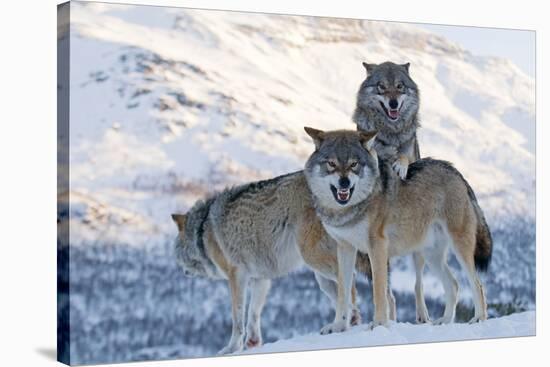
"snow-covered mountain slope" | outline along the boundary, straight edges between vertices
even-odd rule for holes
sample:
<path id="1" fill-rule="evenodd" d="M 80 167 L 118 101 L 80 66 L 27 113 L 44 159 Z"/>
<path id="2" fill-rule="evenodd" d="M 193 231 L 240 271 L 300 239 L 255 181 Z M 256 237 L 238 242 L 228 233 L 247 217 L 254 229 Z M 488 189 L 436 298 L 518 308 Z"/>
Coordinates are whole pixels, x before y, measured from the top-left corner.
<path id="1" fill-rule="evenodd" d="M 132 227 L 140 233 L 135 239 L 157 235 L 171 229 L 167 214 L 184 210 L 205 193 L 228 184 L 278 175 L 301 167 L 313 147 L 302 126 L 309 125 L 324 129 L 353 128 L 350 117 L 354 107 L 356 90 L 365 76 L 361 61 L 380 62 L 390 59 L 396 62 L 412 62 L 411 73 L 422 91 L 420 145 L 422 154 L 452 161 L 472 184 L 490 220 L 515 214 L 534 216 L 535 161 L 534 156 L 534 81 L 509 61 L 474 56 L 452 43 L 412 25 L 343 19 L 286 16 L 78 2 L 71 4 L 71 188 L 75 193 L 113 208 L 131 212 L 150 223 Z M 81 206 L 94 207 L 84 200 Z"/>
<path id="2" fill-rule="evenodd" d="M 368 331 L 368 325 L 362 325 L 352 328 L 346 332 L 322 336 L 317 333 L 310 334 L 266 344 L 258 348 L 249 349 L 237 354 L 248 354 L 314 350 L 340 348 L 391 345 L 447 341 L 470 340 L 485 338 L 497 338 L 535 335 L 535 311 L 529 311 L 499 318 L 491 319 L 481 323 L 471 325 L 467 324 L 451 324 L 436 326 L 426 324 L 420 325 L 415 325 L 407 323 L 394 323 L 387 327 L 378 327 Z"/>

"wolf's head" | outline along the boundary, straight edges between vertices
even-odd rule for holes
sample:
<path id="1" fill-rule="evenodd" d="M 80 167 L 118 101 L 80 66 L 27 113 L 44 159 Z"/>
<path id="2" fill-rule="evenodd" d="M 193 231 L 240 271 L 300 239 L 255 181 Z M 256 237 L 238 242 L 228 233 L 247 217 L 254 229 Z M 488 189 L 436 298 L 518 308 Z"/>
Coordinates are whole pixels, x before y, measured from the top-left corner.
<path id="1" fill-rule="evenodd" d="M 388 123 L 387 126 L 395 130 L 398 130 L 406 125 L 414 114 L 418 112 L 419 102 L 419 95 L 417 85 L 411 78 L 409 72 L 409 63 L 400 65 L 389 62 L 385 62 L 381 64 L 374 64 L 362 63 L 367 72 L 367 77 L 361 85 L 357 97 L 357 102 L 358 106 L 366 110 L 371 110 Z"/>
<path id="2" fill-rule="evenodd" d="M 203 236 L 205 223 L 207 219 L 210 202 L 201 202 L 196 204 L 187 214 L 172 214 L 172 218 L 178 229 L 178 234 L 174 243 L 177 261 L 186 276 L 210 276 L 210 262 L 207 258 L 206 252 L 204 248 Z"/>
<path id="3" fill-rule="evenodd" d="M 316 148 L 314 152 L 309 158 L 305 167 L 305 174 L 312 193 L 322 206 L 338 209 L 344 206 L 351 206 L 361 202 L 369 196 L 379 175 L 378 160 L 376 153 L 372 146 L 377 132 L 366 132 L 341 130 L 326 132 L 307 127 L 304 129 L 313 140 Z"/>

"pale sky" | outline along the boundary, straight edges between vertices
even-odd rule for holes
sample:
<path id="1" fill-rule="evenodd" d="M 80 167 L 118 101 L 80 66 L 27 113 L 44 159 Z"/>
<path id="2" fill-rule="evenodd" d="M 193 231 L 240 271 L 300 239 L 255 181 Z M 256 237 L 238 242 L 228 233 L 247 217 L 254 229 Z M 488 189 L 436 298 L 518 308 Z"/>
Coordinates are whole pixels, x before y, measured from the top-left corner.
<path id="1" fill-rule="evenodd" d="M 460 44 L 466 49 L 476 55 L 483 56 L 496 56 L 509 59 L 522 69 L 529 76 L 535 77 L 535 31 L 530 31 L 488 28 L 422 24 L 417 24 L 419 26 Z"/>

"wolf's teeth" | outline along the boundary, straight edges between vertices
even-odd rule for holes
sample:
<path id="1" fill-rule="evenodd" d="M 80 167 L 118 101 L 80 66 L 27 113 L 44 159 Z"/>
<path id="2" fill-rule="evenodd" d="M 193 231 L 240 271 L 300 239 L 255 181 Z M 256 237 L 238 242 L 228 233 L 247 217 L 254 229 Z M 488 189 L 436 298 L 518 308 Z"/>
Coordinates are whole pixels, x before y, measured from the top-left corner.
<path id="1" fill-rule="evenodd" d="M 338 197 L 339 199 L 344 201 L 349 199 L 349 189 L 339 189 L 338 192 Z"/>

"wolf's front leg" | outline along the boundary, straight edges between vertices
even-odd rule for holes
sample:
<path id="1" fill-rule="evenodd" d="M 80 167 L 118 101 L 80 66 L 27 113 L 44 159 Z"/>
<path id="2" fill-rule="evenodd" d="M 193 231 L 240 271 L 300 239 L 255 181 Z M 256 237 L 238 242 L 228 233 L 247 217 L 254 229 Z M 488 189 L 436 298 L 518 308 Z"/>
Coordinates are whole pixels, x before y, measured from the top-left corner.
<path id="1" fill-rule="evenodd" d="M 409 163 L 410 163 L 408 157 L 404 155 L 399 155 L 397 159 L 393 162 L 392 167 L 393 169 L 402 180 L 406 180 L 405 179 L 407 175 Z"/>
<path id="2" fill-rule="evenodd" d="M 397 154 L 394 155 L 396 158 L 392 165 L 393 170 L 395 171 L 402 180 L 406 180 L 409 165 L 414 162 L 420 158 L 418 147 L 418 143 L 416 138 L 416 134 L 413 134 L 408 141 L 403 144 L 397 150 Z"/>
<path id="3" fill-rule="evenodd" d="M 371 326 L 373 328 L 377 326 L 387 326 L 389 317 L 388 313 L 388 255 L 387 242 L 384 238 L 377 237 L 369 239 L 368 254 L 372 265 L 373 286 L 374 316 Z"/>
<path id="4" fill-rule="evenodd" d="M 357 251 L 354 247 L 346 243 L 339 243 L 337 248 L 338 268 L 338 295 L 336 309 L 336 313 L 334 322 L 322 328 L 321 333 L 323 335 L 347 330 L 350 325 L 350 311 L 351 291 Z"/>
<path id="5" fill-rule="evenodd" d="M 336 309 L 338 301 L 338 282 L 334 280 L 325 277 L 319 272 L 315 271 L 315 277 L 320 288 L 329 298 L 334 309 Z M 352 282 L 351 297 L 351 315 L 350 322 L 351 326 L 360 325 L 362 320 L 361 315 L 359 309 L 357 305 L 357 297 L 356 293 L 355 276 Z"/>
<path id="6" fill-rule="evenodd" d="M 271 285 L 271 280 L 267 279 L 252 279 L 250 282 L 250 289 L 251 293 L 248 311 L 247 330 L 246 342 L 245 344 L 248 349 L 262 345 L 261 322 L 261 313 L 268 293 Z"/>
<path id="7" fill-rule="evenodd" d="M 235 269 L 229 273 L 228 279 L 231 293 L 232 305 L 232 334 L 228 345 L 218 352 L 219 355 L 234 353 L 243 349 L 244 327 L 244 318 L 246 287 L 247 287 L 248 279 L 246 275 L 241 271 Z"/>

